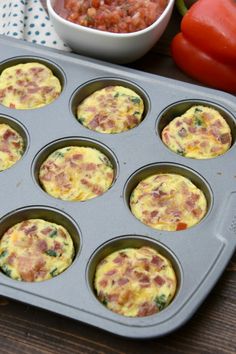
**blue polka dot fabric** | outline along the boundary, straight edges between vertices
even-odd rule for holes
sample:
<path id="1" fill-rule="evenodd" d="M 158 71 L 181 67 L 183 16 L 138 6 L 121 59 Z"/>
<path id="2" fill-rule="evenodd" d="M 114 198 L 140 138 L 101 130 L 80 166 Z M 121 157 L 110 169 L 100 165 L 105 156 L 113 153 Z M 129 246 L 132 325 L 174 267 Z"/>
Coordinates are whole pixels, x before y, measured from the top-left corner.
<path id="1" fill-rule="evenodd" d="M 45 9 L 45 0 L 0 0 L 0 34 L 11 36 L 15 38 L 23 39 L 30 42 L 39 44 L 62 50 L 70 50 L 58 36 L 54 30 L 47 13 Z"/>

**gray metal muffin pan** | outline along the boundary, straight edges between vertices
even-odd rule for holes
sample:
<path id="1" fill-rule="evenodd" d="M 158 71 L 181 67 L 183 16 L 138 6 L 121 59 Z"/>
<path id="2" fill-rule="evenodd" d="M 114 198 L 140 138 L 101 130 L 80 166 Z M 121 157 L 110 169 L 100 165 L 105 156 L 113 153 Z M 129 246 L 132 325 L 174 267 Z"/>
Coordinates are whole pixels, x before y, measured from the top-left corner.
<path id="1" fill-rule="evenodd" d="M 236 97 L 226 93 L 173 80 L 72 54 L 63 53 L 1 36 L 0 40 L 1 52 L 0 72 L 6 67 L 14 64 L 33 60 L 43 62 L 50 67 L 59 78 L 63 86 L 62 94 L 52 103 L 42 108 L 31 110 L 15 110 L 0 105 L 0 121 L 10 121 L 22 134 L 26 144 L 26 148 L 23 158 L 12 167 L 0 173 L 0 236 L 12 225 L 24 219 L 40 217 L 64 225 L 73 237 L 76 250 L 76 256 L 71 266 L 59 276 L 43 282 L 31 283 L 15 281 L 0 272 L 0 294 L 92 325 L 122 336 L 133 338 L 147 338 L 165 335 L 182 325 L 191 317 L 211 290 L 225 268 L 235 249 L 236 241 L 236 148 L 235 144 L 236 128 Z M 172 261 L 178 278 L 178 287 L 176 296 L 168 307 L 157 314 L 145 317 L 130 318 L 116 314 L 109 310 L 98 301 L 93 290 L 93 276 L 97 262 L 112 251 L 131 246 L 137 247 L 143 245 L 150 245 L 160 251 Z M 208 203 L 208 211 L 203 220 L 195 226 L 186 230 L 173 232 L 155 230 L 143 224 L 131 214 L 128 204 L 129 196 L 134 186 L 143 178 L 153 173 L 163 171 L 179 173 L 191 179 L 205 193 Z M 51 197 L 42 190 L 38 183 L 37 172 L 41 161 L 53 148 L 73 144 L 98 147 L 110 158 L 115 168 L 116 178 L 111 188 L 101 196 L 84 202 L 68 202 Z M 160 130 L 175 116 L 196 103 L 213 106 L 220 110 L 231 127 L 233 138 L 232 146 L 228 152 L 217 158 L 205 160 L 188 159 L 171 152 L 160 140 Z M 129 131 L 113 135 L 94 132 L 82 126 L 76 119 L 74 115 L 76 104 L 90 93 L 108 84 L 118 83 L 135 89 L 144 98 L 145 108 L 144 118 L 139 126 Z"/>

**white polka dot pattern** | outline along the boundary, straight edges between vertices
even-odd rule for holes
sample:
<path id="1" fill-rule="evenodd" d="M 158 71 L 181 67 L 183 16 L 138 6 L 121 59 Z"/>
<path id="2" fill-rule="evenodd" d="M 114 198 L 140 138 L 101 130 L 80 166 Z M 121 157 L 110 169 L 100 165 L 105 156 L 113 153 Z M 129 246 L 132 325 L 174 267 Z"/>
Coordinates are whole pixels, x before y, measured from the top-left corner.
<path id="1" fill-rule="evenodd" d="M 58 36 L 55 32 L 47 13 L 41 1 L 39 0 L 0 0 L 0 34 L 11 36 L 15 38 L 22 39 L 34 43 L 47 46 L 54 48 L 68 51 L 70 50 Z"/>

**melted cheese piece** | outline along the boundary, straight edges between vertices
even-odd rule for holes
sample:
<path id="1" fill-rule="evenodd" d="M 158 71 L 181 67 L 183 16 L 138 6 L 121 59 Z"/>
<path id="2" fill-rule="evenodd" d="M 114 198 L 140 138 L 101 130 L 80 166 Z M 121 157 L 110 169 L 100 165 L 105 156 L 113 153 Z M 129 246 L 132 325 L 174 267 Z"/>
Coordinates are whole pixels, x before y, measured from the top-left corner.
<path id="1" fill-rule="evenodd" d="M 23 281 L 41 281 L 49 279 L 59 274 L 69 267 L 74 257 L 74 246 L 71 237 L 65 228 L 59 225 L 40 219 L 30 219 L 21 222 L 13 226 L 5 232 L 0 241 L 0 268 L 5 274 L 13 279 Z"/>
<path id="2" fill-rule="evenodd" d="M 52 196 L 60 199 L 74 201 L 82 201 L 90 199 L 102 194 L 110 188 L 114 178 L 114 172 L 113 167 L 109 159 L 102 153 L 96 149 L 87 147 L 70 146 L 63 148 L 57 150 L 50 155 L 40 167 L 39 175 L 39 179 L 46 192 Z"/>
<path id="3" fill-rule="evenodd" d="M 0 171 L 6 170 L 7 169 L 16 163 L 22 157 L 24 150 L 24 143 L 23 139 L 18 132 L 11 128 L 9 125 L 3 123 L 1 124 L 0 125 Z"/>
<path id="4" fill-rule="evenodd" d="M 32 109 L 41 107 L 50 103 L 58 97 L 61 92 L 61 84 L 57 77 L 54 76 L 51 70 L 41 63 L 33 62 L 32 63 L 20 64 L 4 69 L 0 76 L 0 103 L 5 106 L 18 109 Z"/>
<path id="5" fill-rule="evenodd" d="M 98 265 L 96 269 L 94 281 L 94 286 L 99 300 L 111 310 L 122 315 L 132 317 L 139 317 L 151 315 L 160 311 L 169 304 L 175 295 L 177 282 L 175 272 L 170 261 L 155 250 L 149 247 L 143 247 L 139 248 L 127 248 L 114 252 L 102 260 Z"/>
<path id="6" fill-rule="evenodd" d="M 119 133 L 133 128 L 141 122 L 144 109 L 144 104 L 142 98 L 134 91 L 128 88 L 120 86 L 109 86 L 95 92 L 85 99 L 77 108 L 77 117 L 80 123 L 92 130 L 103 133 Z"/>
<path id="7" fill-rule="evenodd" d="M 188 179 L 182 176 L 175 174 L 157 174 L 149 177 L 140 182 L 133 191 L 130 198 L 130 207 L 133 214 L 143 223 L 155 229 L 173 231 L 186 229 L 198 223 L 205 215 L 207 208 L 207 202 L 203 192 L 199 189 Z"/>
<path id="8" fill-rule="evenodd" d="M 232 140 L 231 132 L 230 128 L 225 120 L 217 110 L 203 106 L 193 106 L 182 115 L 172 120 L 162 131 L 162 139 L 169 149 L 181 155 L 189 158 L 202 159 L 213 158 L 223 154 L 230 148 Z"/>

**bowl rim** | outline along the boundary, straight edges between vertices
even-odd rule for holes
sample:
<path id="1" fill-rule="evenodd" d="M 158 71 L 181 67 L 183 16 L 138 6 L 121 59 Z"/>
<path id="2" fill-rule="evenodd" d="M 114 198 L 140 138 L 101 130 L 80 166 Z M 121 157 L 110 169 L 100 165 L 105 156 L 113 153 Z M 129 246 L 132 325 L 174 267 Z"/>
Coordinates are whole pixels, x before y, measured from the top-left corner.
<path id="1" fill-rule="evenodd" d="M 66 25 L 71 28 L 76 30 L 80 29 L 80 30 L 88 33 L 100 35 L 106 37 L 115 38 L 113 37 L 121 38 L 138 37 L 136 36 L 142 35 L 146 33 L 151 31 L 158 26 L 158 25 L 174 7 L 175 0 L 168 0 L 168 3 L 165 9 L 161 15 L 149 26 L 141 30 L 133 32 L 125 33 L 117 33 L 106 31 L 104 31 L 76 24 L 65 19 L 56 13 L 52 5 L 52 0 L 47 0 L 46 4 L 48 9 L 49 15 L 52 15 L 56 20 L 64 25 Z"/>

